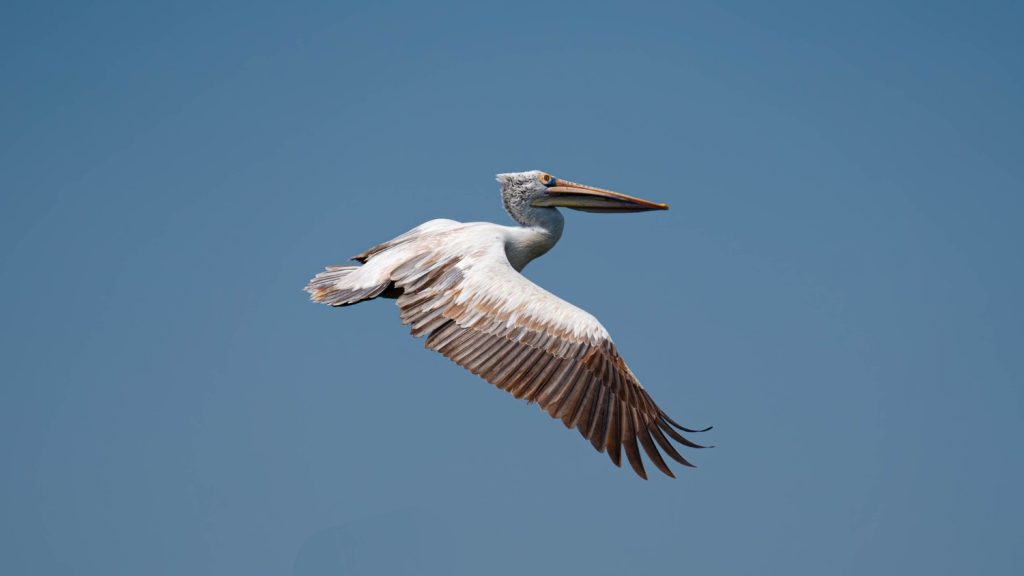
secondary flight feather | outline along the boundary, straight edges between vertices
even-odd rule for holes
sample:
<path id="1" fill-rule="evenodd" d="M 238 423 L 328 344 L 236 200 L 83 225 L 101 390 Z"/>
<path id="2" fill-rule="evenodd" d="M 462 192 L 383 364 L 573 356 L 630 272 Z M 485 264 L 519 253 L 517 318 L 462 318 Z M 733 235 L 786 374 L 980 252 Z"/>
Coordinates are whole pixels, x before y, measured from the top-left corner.
<path id="1" fill-rule="evenodd" d="M 692 466 L 672 443 L 694 448 L 703 448 L 680 434 L 702 432 L 681 426 L 658 407 L 618 353 L 607 331 L 592 315 L 544 290 L 519 273 L 529 262 L 550 250 L 563 234 L 564 219 L 557 207 L 604 213 L 666 210 L 669 206 L 559 179 L 543 171 L 498 174 L 504 208 L 519 226 L 433 220 L 353 257 L 361 266 L 329 266 L 305 286 L 312 300 L 339 308 L 379 297 L 396 298 L 402 322 L 411 326 L 412 336 L 426 336 L 425 346 L 440 353 L 494 385 L 539 406 L 581 435 L 619 467 L 622 451 L 638 476 L 647 477 L 640 451 L 663 473 L 675 477 L 661 453 L 686 466 Z"/>

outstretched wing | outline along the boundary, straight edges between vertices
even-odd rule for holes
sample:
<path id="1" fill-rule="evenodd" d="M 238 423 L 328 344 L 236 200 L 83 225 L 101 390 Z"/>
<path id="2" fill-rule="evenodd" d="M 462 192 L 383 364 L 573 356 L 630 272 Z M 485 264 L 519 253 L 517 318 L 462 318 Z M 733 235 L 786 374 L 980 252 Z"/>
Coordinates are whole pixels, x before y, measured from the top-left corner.
<path id="1" fill-rule="evenodd" d="M 403 323 L 411 324 L 413 336 L 428 335 L 425 345 L 517 397 L 536 403 L 570 428 L 574 427 L 599 451 L 605 451 L 617 466 L 621 465 L 621 449 L 637 474 L 646 479 L 639 446 L 663 473 L 675 477 L 662 456 L 661 451 L 683 465 L 692 466 L 675 448 L 668 438 L 689 447 L 702 448 L 676 431 L 699 432 L 682 427 L 657 406 L 624 362 L 604 328 L 593 316 L 548 292 L 519 274 L 508 261 L 501 236 L 483 228 L 469 229 L 394 269 L 390 278 L 403 292 L 397 302 Z"/>

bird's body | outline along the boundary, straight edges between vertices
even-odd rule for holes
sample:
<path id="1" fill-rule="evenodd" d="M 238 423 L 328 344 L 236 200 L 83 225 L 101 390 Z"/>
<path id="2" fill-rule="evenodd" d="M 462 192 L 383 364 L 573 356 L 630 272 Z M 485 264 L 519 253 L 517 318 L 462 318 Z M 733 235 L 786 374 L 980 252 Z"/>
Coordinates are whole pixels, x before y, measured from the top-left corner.
<path id="1" fill-rule="evenodd" d="M 657 407 L 618 354 L 606 330 L 593 316 L 537 286 L 518 273 L 532 260 L 549 251 L 562 235 L 564 220 L 553 204 L 593 211 L 639 211 L 668 207 L 605 191 L 556 180 L 541 171 L 499 175 L 505 208 L 520 226 L 432 220 L 354 257 L 362 266 L 331 266 L 311 280 L 307 288 L 313 300 L 334 306 L 346 306 L 377 297 L 397 298 L 402 322 L 411 324 L 413 336 L 427 336 L 426 345 L 516 396 L 538 404 L 568 427 L 575 427 L 600 451 L 606 451 L 618 466 L 621 446 L 636 473 L 646 478 L 637 441 L 660 470 L 672 476 L 655 445 L 681 464 L 690 465 L 674 448 L 665 435 L 685 445 L 699 448 L 675 430 L 695 432 L 678 425 Z"/>

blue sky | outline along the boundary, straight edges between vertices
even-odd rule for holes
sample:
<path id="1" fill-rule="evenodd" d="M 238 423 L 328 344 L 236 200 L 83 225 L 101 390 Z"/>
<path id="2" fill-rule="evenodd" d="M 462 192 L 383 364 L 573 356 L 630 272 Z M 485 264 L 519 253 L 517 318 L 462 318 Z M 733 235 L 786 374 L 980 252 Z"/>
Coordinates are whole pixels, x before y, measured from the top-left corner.
<path id="1" fill-rule="evenodd" d="M 549 573 L 1019 574 L 1024 568 L 1022 426 L 1024 422 L 1022 168 L 1021 6 L 1012 2 L 724 3 L 227 3 L 37 3 L 9 6 L 0 22 L 0 289 L 4 299 L 0 401 L 0 572 L 14 574 L 501 574 Z M 671 204 L 670 212 L 629 215 L 569 214 L 561 244 L 525 270 L 530 279 L 598 316 L 653 397 L 680 422 L 716 428 L 702 437 L 717 448 L 689 454 L 700 467 L 645 482 L 611 464 L 560 423 L 479 380 L 409 337 L 389 300 L 336 310 L 309 304 L 300 288 L 315 271 L 435 217 L 503 222 L 494 173 L 533 169 Z"/>

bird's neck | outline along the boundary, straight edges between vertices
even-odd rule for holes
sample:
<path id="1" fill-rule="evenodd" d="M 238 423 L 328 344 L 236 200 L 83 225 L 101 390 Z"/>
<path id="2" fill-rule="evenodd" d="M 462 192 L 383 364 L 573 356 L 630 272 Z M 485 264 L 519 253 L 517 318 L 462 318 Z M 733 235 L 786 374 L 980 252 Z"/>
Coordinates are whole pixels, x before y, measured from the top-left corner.
<path id="1" fill-rule="evenodd" d="M 546 253 L 555 245 L 562 235 L 564 224 L 564 218 L 556 208 L 524 206 L 519 210 L 511 211 L 513 218 L 522 226 L 513 230 L 506 244 L 506 253 L 510 262 L 516 270 L 521 270 L 532 260 Z"/>

